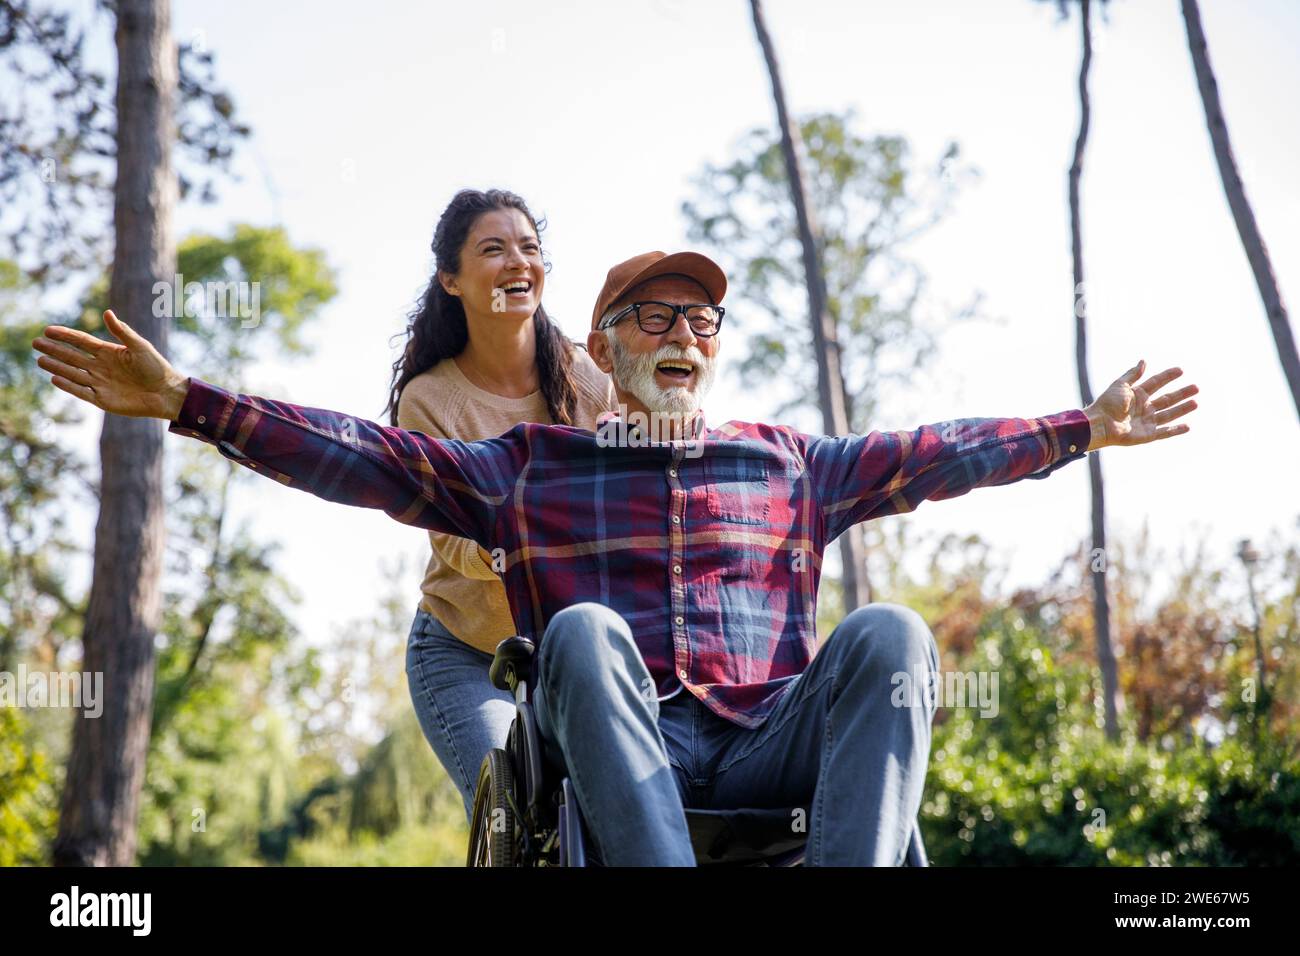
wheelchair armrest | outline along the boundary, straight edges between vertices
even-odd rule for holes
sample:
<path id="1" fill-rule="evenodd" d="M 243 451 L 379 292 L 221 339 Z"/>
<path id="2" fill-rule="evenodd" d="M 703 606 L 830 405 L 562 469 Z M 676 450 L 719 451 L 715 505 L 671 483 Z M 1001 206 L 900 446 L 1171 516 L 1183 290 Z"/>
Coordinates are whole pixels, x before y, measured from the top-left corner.
<path id="1" fill-rule="evenodd" d="M 492 684 L 499 689 L 515 692 L 517 684 L 521 683 L 527 684 L 531 679 L 532 663 L 535 647 L 533 641 L 521 636 L 514 636 L 504 640 L 498 644 L 489 671 L 489 677 Z"/>

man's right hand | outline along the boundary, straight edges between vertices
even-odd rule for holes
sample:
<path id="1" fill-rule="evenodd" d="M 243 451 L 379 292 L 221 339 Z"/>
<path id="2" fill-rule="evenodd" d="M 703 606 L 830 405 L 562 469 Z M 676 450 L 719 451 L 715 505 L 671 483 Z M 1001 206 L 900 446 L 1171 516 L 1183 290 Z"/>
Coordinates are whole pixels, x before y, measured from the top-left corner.
<path id="1" fill-rule="evenodd" d="M 38 366 L 53 374 L 52 382 L 56 387 L 105 411 L 129 417 L 155 417 L 173 421 L 178 417 L 188 389 L 189 379 L 179 374 L 149 342 L 123 323 L 109 310 L 104 313 L 105 326 L 121 344 L 105 341 L 81 331 L 57 325 L 46 327 L 41 337 L 32 342 L 33 348 L 44 353 L 37 361 Z"/>

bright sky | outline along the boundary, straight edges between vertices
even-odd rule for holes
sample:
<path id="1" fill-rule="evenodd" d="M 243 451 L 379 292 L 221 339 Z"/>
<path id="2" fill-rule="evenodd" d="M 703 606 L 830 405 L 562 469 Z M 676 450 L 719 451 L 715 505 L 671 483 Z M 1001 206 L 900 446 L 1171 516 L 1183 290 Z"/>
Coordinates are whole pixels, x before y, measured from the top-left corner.
<path id="1" fill-rule="evenodd" d="M 224 184 L 217 207 L 181 209 L 177 235 L 244 222 L 285 225 L 295 244 L 321 246 L 340 271 L 340 292 L 316 325 L 317 355 L 305 363 L 259 363 L 251 388 L 266 397 L 380 418 L 395 350 L 388 345 L 429 276 L 432 228 L 452 193 L 465 186 L 511 188 L 549 219 L 546 307 L 572 337 L 584 338 L 591 306 L 609 265 L 641 251 L 686 247 L 680 204 L 704 161 L 722 161 L 741 132 L 775 121 L 767 77 L 744 0 L 533 3 L 204 3 L 176 0 L 173 26 L 178 39 L 202 36 L 254 137 L 239 153 L 243 184 Z M 1232 222 L 1212 154 L 1177 1 L 1111 3 L 1106 24 L 1094 12 L 1093 117 L 1082 192 L 1092 385 L 1097 392 L 1143 357 L 1152 371 L 1179 364 L 1201 391 L 1188 435 L 1154 445 L 1103 451 L 1110 533 L 1127 538 L 1149 519 L 1154 543 L 1172 554 L 1203 531 L 1221 561 L 1240 538 L 1293 527 L 1300 510 L 1300 431 L 1255 286 Z M 1074 360 L 1066 173 L 1077 127 L 1078 21 L 1058 22 L 1055 3 L 768 0 L 767 15 L 795 113 L 856 108 L 862 132 L 904 134 L 918 164 L 932 165 L 950 138 L 982 173 L 944 223 L 909 252 L 929 277 L 928 314 L 940 315 L 982 290 L 986 311 L 1005 320 L 952 331 L 942 342 L 932 390 L 904 395 L 875 428 L 905 428 L 956 417 L 1042 415 L 1079 406 Z M 1290 91 L 1300 89 L 1300 5 L 1290 0 L 1201 0 L 1203 17 L 1238 162 L 1285 298 L 1300 309 L 1300 123 Z M 319 640 L 338 622 L 374 611 L 382 560 L 407 553 L 411 612 L 428 552 L 426 535 L 376 512 L 345 508 L 264 481 L 244 488 L 244 504 L 259 533 L 284 543 L 279 566 L 305 595 L 298 623 Z M 920 531 L 976 533 L 994 543 L 1013 583 L 1039 582 L 1088 529 L 1088 469 L 1079 462 L 1050 477 L 924 505 L 909 519 Z M 765 417 L 764 395 L 724 373 L 706 407 L 711 420 Z M 791 337 L 806 337 L 804 315 L 792 315 Z M 1225 472 L 1238 456 L 1242 480 Z M 664 148 L 644 149 L 650 133 Z"/>

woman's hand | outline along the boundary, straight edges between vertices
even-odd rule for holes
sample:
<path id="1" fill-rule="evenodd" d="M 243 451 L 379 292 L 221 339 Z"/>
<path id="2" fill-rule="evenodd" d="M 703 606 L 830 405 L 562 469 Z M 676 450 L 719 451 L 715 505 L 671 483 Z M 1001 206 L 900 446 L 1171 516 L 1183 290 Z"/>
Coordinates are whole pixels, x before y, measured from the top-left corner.
<path id="1" fill-rule="evenodd" d="M 81 331 L 57 325 L 46 327 L 41 337 L 32 342 L 33 348 L 45 354 L 36 360 L 39 366 L 52 374 L 52 383 L 58 388 L 106 411 L 129 417 L 155 417 L 174 421 L 179 414 L 188 388 L 188 378 L 179 374 L 149 342 L 123 323 L 109 310 L 104 313 L 105 326 L 121 344 L 107 342 Z"/>
<path id="2" fill-rule="evenodd" d="M 1139 385 L 1135 385 L 1145 369 L 1145 360 L 1140 360 L 1138 364 L 1112 383 L 1085 411 L 1093 425 L 1093 439 L 1088 450 L 1113 445 L 1135 445 L 1163 439 L 1190 431 L 1186 423 L 1170 427 L 1167 423 L 1192 411 L 1197 407 L 1196 401 L 1182 401 L 1198 392 L 1197 385 L 1189 385 L 1160 397 L 1153 397 L 1159 389 L 1182 374 L 1182 369 L 1174 367 L 1153 375 Z"/>

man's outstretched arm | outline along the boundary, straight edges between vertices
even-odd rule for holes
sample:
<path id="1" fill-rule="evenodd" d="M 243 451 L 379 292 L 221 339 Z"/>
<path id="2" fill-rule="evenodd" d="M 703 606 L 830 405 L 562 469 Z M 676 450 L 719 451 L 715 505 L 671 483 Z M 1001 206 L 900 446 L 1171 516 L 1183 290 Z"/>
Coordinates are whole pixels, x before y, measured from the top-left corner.
<path id="1" fill-rule="evenodd" d="M 403 523 L 483 541 L 495 538 L 495 512 L 513 483 L 511 479 L 527 452 L 516 433 L 483 442 L 439 441 L 419 432 L 385 427 L 367 420 L 327 410 L 234 394 L 200 380 L 181 376 L 150 343 L 108 312 L 104 313 L 108 329 L 122 344 L 111 343 L 72 329 L 52 325 L 32 346 L 43 354 L 37 364 L 53 374 L 53 385 L 108 412 L 135 417 L 158 417 L 169 421 L 171 431 L 212 443 L 225 457 L 287 485 L 339 503 L 379 509 Z"/>
<path id="2" fill-rule="evenodd" d="M 1188 432 L 1188 424 L 1166 424 L 1196 408 L 1196 401 L 1183 401 L 1199 391 L 1194 384 L 1158 397 L 1154 394 L 1183 372 L 1171 367 L 1140 382 L 1146 363 L 1142 361 L 1111 384 L 1087 409 L 1074 409 L 1039 418 L 966 418 L 924 426 L 913 431 L 875 432 L 862 436 L 808 438 L 804 452 L 832 538 L 854 522 L 912 510 L 925 500 L 939 500 L 961 496 L 974 488 L 1006 484 L 1025 478 L 1039 478 L 1102 447 L 1141 444 Z"/>

